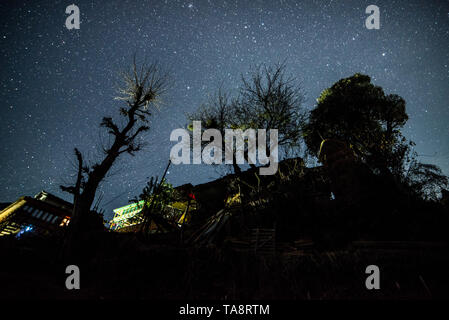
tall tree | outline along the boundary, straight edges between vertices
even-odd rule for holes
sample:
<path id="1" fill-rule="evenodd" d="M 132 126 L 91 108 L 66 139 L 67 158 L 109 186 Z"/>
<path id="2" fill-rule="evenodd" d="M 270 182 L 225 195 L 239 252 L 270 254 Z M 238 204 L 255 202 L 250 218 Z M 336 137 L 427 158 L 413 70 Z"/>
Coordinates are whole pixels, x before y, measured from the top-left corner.
<path id="1" fill-rule="evenodd" d="M 286 64 L 277 64 L 273 66 L 262 65 L 255 68 L 247 79 L 242 75 L 242 85 L 240 89 L 240 97 L 236 112 L 238 123 L 242 128 L 273 129 L 278 129 L 278 145 L 281 147 L 298 147 L 301 137 L 302 129 L 305 119 L 305 113 L 302 107 L 304 99 L 301 89 L 296 83 L 296 79 L 286 74 Z"/>
<path id="2" fill-rule="evenodd" d="M 223 162 L 225 158 L 225 151 L 226 145 L 224 140 L 225 134 L 225 130 L 236 127 L 237 121 L 235 116 L 236 106 L 238 102 L 235 98 L 231 98 L 229 94 L 225 92 L 220 88 L 214 96 L 210 97 L 208 101 L 200 106 L 195 112 L 187 115 L 190 122 L 188 126 L 190 130 L 194 129 L 192 125 L 193 121 L 200 121 L 202 133 L 203 132 L 208 129 L 215 129 L 219 131 L 223 139 L 222 144 L 222 158 Z M 241 169 L 235 160 L 235 153 L 233 153 L 234 160 L 232 165 L 235 173 L 240 173 Z M 202 145 L 209 143 L 202 141 Z"/>
<path id="3" fill-rule="evenodd" d="M 131 68 L 123 73 L 124 86 L 118 90 L 120 95 L 115 98 L 124 102 L 124 106 L 119 109 L 121 115 L 126 123 L 121 127 L 110 117 L 104 117 L 99 127 L 105 127 L 112 138 L 110 146 L 103 149 L 104 157 L 101 161 L 89 166 L 84 163 L 82 153 L 76 148 L 75 152 L 78 163 L 78 174 L 75 186 L 61 186 L 61 190 L 74 194 L 74 207 L 68 235 L 66 242 L 66 250 L 70 251 L 75 244 L 77 235 L 84 229 L 88 228 L 91 212 L 91 207 L 95 197 L 97 188 L 115 162 L 117 158 L 126 153 L 132 155 L 141 150 L 144 145 L 139 139 L 142 134 L 149 130 L 148 122 L 154 108 L 167 88 L 168 80 L 167 74 L 161 72 L 157 64 L 144 65 L 138 66 L 134 57 Z"/>
<path id="4" fill-rule="evenodd" d="M 411 146 L 402 135 L 400 129 L 408 120 L 408 116 L 405 110 L 405 102 L 399 95 L 386 95 L 381 87 L 373 85 L 369 76 L 357 73 L 348 78 L 341 79 L 329 88 L 323 91 L 317 101 L 317 105 L 310 113 L 308 122 L 304 128 L 304 139 L 309 151 L 317 156 L 322 139 L 337 139 L 350 145 L 359 157 L 373 169 L 384 173 L 388 172 L 392 173 L 401 171 L 404 160 Z"/>
<path id="5" fill-rule="evenodd" d="M 299 86 L 295 85 L 296 79 L 287 76 L 284 63 L 273 66 L 263 65 L 255 68 L 246 79 L 242 74 L 238 95 L 233 98 L 230 93 L 225 93 L 220 89 L 216 95 L 209 101 L 201 106 L 195 113 L 188 115 L 190 121 L 196 120 L 201 121 L 202 129 L 218 129 L 224 138 L 225 129 L 240 129 L 244 131 L 248 129 L 263 129 L 267 130 L 278 129 L 278 145 L 280 149 L 298 147 L 301 139 L 301 129 L 305 120 L 305 113 L 302 108 L 303 96 Z M 233 168 L 236 173 L 241 172 L 239 165 L 235 163 L 235 150 L 233 150 L 234 160 Z M 223 140 L 223 149 L 226 145 Z"/>

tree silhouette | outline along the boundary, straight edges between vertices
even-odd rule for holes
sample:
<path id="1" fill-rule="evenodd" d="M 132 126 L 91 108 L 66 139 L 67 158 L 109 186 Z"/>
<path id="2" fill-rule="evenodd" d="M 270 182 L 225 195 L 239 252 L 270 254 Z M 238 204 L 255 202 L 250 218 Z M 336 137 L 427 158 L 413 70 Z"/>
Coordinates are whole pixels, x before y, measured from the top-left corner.
<path id="1" fill-rule="evenodd" d="M 408 120 L 408 116 L 405 110 L 405 101 L 399 95 L 386 95 L 381 87 L 373 85 L 369 76 L 358 73 L 350 77 L 342 79 L 337 82 L 331 87 L 323 91 L 317 101 L 317 105 L 310 113 L 308 122 L 304 128 L 304 139 L 310 153 L 317 156 L 322 139 L 337 139 L 350 145 L 356 154 L 375 171 L 383 173 L 398 173 L 402 170 L 404 161 L 410 149 L 411 144 L 402 135 L 400 129 Z"/>
<path id="2" fill-rule="evenodd" d="M 236 127 L 237 121 L 235 116 L 237 100 L 232 98 L 220 88 L 214 96 L 210 97 L 208 101 L 200 106 L 196 112 L 187 115 L 190 122 L 187 128 L 191 131 L 193 129 L 192 124 L 193 121 L 201 121 L 201 128 L 202 132 L 209 129 L 214 129 L 218 130 L 223 138 L 222 145 L 222 157 L 224 162 L 225 156 L 225 150 L 226 146 L 224 142 L 225 130 Z M 235 173 L 240 173 L 241 170 L 235 159 L 235 154 L 233 151 L 233 163 L 232 165 Z M 202 145 L 209 143 L 207 142 L 201 141 Z"/>
<path id="3" fill-rule="evenodd" d="M 167 220 L 164 214 L 164 210 L 168 204 L 174 201 L 174 190 L 172 185 L 163 178 L 159 181 L 158 177 L 151 177 L 142 191 L 142 193 L 136 198 L 131 200 L 131 202 L 138 203 L 143 200 L 143 209 L 128 221 L 134 224 L 141 224 L 140 231 L 145 235 L 149 233 L 152 222 L 154 222 L 159 230 L 173 230 L 174 228 Z"/>
<path id="4" fill-rule="evenodd" d="M 360 160 L 366 164 L 373 172 L 381 175 L 385 178 L 418 197 L 429 200 L 435 200 L 439 190 L 447 186 L 448 180 L 437 166 L 421 163 L 416 160 L 416 154 L 412 149 L 415 144 L 404 137 L 400 130 L 408 119 L 404 99 L 394 94 L 386 95 L 381 87 L 373 85 L 369 76 L 357 73 L 350 77 L 339 80 L 329 88 L 323 91 L 317 101 L 317 105 L 310 113 L 308 121 L 304 128 L 304 140 L 310 153 L 317 156 L 323 139 L 343 142 L 351 147 Z"/>
<path id="5" fill-rule="evenodd" d="M 194 113 L 187 115 L 190 121 L 201 121 L 202 129 L 218 129 L 224 138 L 225 129 L 240 129 L 244 131 L 248 129 L 263 129 L 267 130 L 278 129 L 278 148 L 295 148 L 299 146 L 301 136 L 301 130 L 305 120 L 305 113 L 302 109 L 303 96 L 299 87 L 295 83 L 296 79 L 286 76 L 285 64 L 278 64 L 272 67 L 264 65 L 255 68 L 246 79 L 242 74 L 238 96 L 233 98 L 230 94 L 224 92 L 220 89 L 216 95 Z M 240 168 L 235 162 L 235 150 L 233 150 L 234 161 L 233 166 L 235 172 L 241 172 Z M 225 148 L 224 140 L 221 145 Z"/>
<path id="6" fill-rule="evenodd" d="M 423 199 L 427 200 L 438 201 L 437 197 L 440 191 L 444 190 L 449 184 L 449 179 L 442 172 L 440 168 L 433 164 L 429 164 L 421 163 L 415 160 L 411 164 L 405 176 L 404 181 L 408 186 L 411 190 L 412 193 Z"/>
<path id="7" fill-rule="evenodd" d="M 85 164 L 81 152 L 75 148 L 75 152 L 78 163 L 78 172 L 75 186 L 60 186 L 62 190 L 74 194 L 74 207 L 66 242 L 66 251 L 70 252 L 76 241 L 76 236 L 84 230 L 88 229 L 91 212 L 91 208 L 98 187 L 118 157 L 125 153 L 132 155 L 141 150 L 145 143 L 138 140 L 142 134 L 150 129 L 148 125 L 149 119 L 161 96 L 167 88 L 168 80 L 167 74 L 161 73 L 157 64 L 146 65 L 142 64 L 139 68 L 134 57 L 131 68 L 123 73 L 124 86 L 119 89 L 119 96 L 115 98 L 124 102 L 125 106 L 119 109 L 121 115 L 125 120 L 125 124 L 121 129 L 111 117 L 104 117 L 99 127 L 105 127 L 112 138 L 111 146 L 104 148 L 104 159 L 90 166 Z"/>
<path id="8" fill-rule="evenodd" d="M 305 113 L 302 108 L 304 97 L 300 88 L 296 83 L 296 78 L 286 75 L 286 64 L 278 64 L 273 66 L 262 65 L 253 70 L 248 78 L 242 77 L 242 85 L 240 89 L 240 97 L 238 105 L 237 103 L 236 115 L 239 124 L 242 128 L 273 129 L 278 129 L 278 145 L 281 147 L 298 147 L 301 137 L 302 129 L 305 119 Z"/>

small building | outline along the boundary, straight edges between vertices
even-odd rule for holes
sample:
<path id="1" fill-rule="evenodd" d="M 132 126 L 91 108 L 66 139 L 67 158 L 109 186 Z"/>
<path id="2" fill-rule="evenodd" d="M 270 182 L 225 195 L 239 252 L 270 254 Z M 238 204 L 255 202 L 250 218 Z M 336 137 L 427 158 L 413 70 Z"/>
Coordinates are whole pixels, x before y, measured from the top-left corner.
<path id="1" fill-rule="evenodd" d="M 0 236 L 11 235 L 21 236 L 23 233 L 30 232 L 38 234 L 47 235 L 59 229 L 68 225 L 72 213 L 73 205 L 66 201 L 45 191 L 41 191 L 33 197 L 23 196 L 4 208 L 0 212 Z"/>
<path id="2" fill-rule="evenodd" d="M 137 203 L 133 203 L 114 209 L 113 210 L 114 214 L 113 218 L 110 222 L 110 230 L 117 230 L 139 224 L 142 222 L 138 214 L 143 209 L 144 201 L 142 200 Z"/>
<path id="3" fill-rule="evenodd" d="M 192 192 L 192 185 L 188 184 L 174 188 L 174 198 L 172 202 L 164 206 L 163 211 L 163 218 L 175 228 L 189 222 L 191 213 L 196 209 L 196 199 Z M 141 213 L 144 207 L 144 199 L 115 209 L 113 210 L 114 214 L 113 218 L 110 222 L 110 229 L 115 231 L 124 232 L 129 232 L 136 231 L 144 219 Z M 152 222 L 149 230 L 156 231 L 157 229 L 157 223 Z"/>

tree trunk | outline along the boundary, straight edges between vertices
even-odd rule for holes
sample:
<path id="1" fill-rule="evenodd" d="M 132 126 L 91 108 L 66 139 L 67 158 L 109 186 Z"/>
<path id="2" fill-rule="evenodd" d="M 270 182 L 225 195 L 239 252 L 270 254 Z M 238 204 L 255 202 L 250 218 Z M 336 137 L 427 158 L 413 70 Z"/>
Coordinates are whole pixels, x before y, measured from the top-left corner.
<path id="1" fill-rule="evenodd" d="M 239 164 L 233 163 L 233 167 L 235 175 L 236 174 L 240 174 L 241 172 L 241 170 L 239 166 L 237 165 Z"/>
<path id="2" fill-rule="evenodd" d="M 236 174 L 240 174 L 241 172 L 241 170 L 238 164 L 237 164 L 235 152 L 233 152 L 233 163 L 232 163 L 235 175 Z"/>
<path id="3" fill-rule="evenodd" d="M 117 157 L 118 153 L 111 152 L 98 167 L 95 168 L 89 176 L 89 179 L 82 193 L 75 197 L 75 201 L 71 219 L 67 232 L 66 238 L 64 242 L 63 254 L 65 259 L 72 258 L 78 258 L 84 245 L 84 234 L 89 232 L 90 222 L 92 219 L 88 216 L 91 214 L 90 210 L 95 197 L 96 191 L 99 184 L 103 179 Z"/>

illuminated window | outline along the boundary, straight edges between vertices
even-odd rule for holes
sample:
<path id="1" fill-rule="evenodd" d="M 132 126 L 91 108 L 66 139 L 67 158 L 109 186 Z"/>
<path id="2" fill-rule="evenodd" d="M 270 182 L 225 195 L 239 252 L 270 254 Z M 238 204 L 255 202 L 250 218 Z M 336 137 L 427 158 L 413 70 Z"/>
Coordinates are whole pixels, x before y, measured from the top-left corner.
<path id="1" fill-rule="evenodd" d="M 60 224 L 60 226 L 67 226 L 69 224 L 70 220 L 68 217 L 65 217 Z"/>

